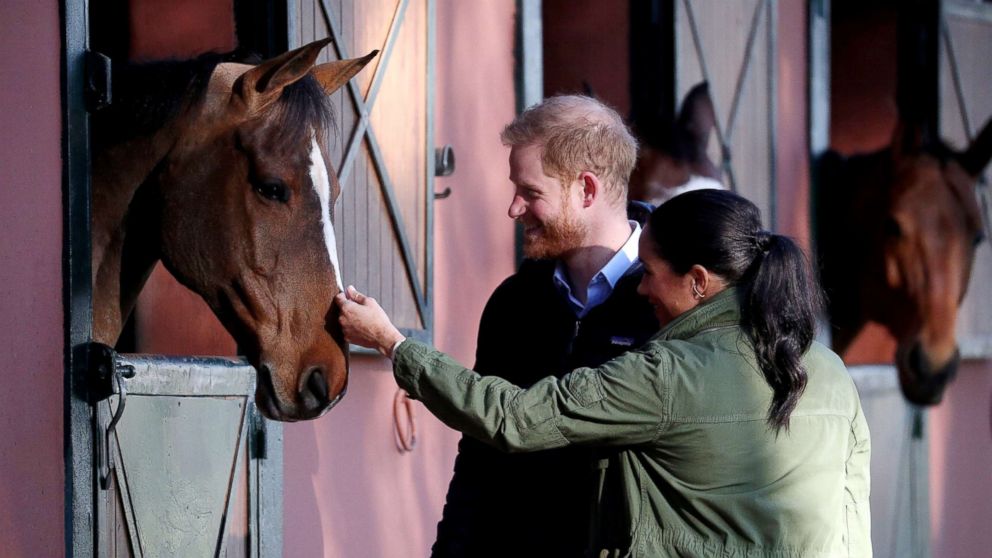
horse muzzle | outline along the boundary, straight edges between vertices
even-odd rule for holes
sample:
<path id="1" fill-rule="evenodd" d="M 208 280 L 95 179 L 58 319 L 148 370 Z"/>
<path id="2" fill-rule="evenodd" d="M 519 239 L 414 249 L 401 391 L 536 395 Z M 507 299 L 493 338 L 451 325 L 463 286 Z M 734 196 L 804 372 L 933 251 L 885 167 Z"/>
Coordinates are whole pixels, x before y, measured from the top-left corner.
<path id="1" fill-rule="evenodd" d="M 908 346 L 900 345 L 897 350 L 896 361 L 901 390 L 905 398 L 911 403 L 922 406 L 934 406 L 941 402 L 945 389 L 955 377 L 960 363 L 960 354 L 957 348 L 949 361 L 938 368 L 934 368 L 918 342 Z"/>
<path id="2" fill-rule="evenodd" d="M 295 392 L 290 397 L 280 396 L 281 391 L 276 388 L 271 367 L 267 363 L 258 367 L 258 382 L 256 390 L 256 405 L 265 418 L 287 422 L 293 422 L 318 418 L 332 409 L 344 396 L 347 390 L 347 367 L 345 371 L 344 380 L 335 382 L 339 387 L 333 391 L 325 370 L 319 367 L 313 367 L 304 373 Z"/>

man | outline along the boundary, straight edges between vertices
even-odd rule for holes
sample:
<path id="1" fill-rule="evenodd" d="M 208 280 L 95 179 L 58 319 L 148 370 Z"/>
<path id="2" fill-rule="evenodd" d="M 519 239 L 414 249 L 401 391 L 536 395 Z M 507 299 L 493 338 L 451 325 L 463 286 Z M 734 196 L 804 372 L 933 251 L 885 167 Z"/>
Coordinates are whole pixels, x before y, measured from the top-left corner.
<path id="1" fill-rule="evenodd" d="M 489 299 L 480 324 L 475 370 L 484 375 L 497 375 L 525 387 L 550 374 L 561 376 L 577 367 L 596 366 L 642 343 L 659 328 L 649 304 L 635 293 L 642 271 L 636 254 L 641 224 L 628 218 L 627 183 L 636 159 L 636 142 L 617 113 L 592 98 L 560 95 L 528 109 L 506 127 L 500 138 L 509 148 L 510 180 L 516 188 L 507 214 L 523 224 L 525 260 L 518 272 L 502 283 Z M 587 547 L 593 506 L 602 505 L 605 457 L 586 450 L 558 450 L 508 456 L 469 437 L 462 438 L 434 550 L 433 557 L 540 556 L 581 556 Z M 643 206 L 635 206 L 641 220 L 648 214 Z"/>

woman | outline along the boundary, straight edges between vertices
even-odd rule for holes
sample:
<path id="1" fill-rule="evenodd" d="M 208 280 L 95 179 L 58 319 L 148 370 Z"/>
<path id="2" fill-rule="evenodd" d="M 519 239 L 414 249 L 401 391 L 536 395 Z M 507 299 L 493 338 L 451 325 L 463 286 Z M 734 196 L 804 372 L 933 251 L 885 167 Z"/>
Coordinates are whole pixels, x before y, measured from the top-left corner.
<path id="1" fill-rule="evenodd" d="M 802 252 L 790 239 L 761 230 L 759 212 L 753 204 L 726 191 L 704 190 L 682 194 L 655 210 L 638 246 L 646 272 L 638 290 L 651 301 L 662 328 L 647 344 L 595 369 L 578 369 L 560 379 L 549 377 L 524 390 L 496 377 L 481 377 L 428 346 L 404 339 L 374 301 L 349 288 L 350 300 L 340 297 L 342 326 L 349 341 L 375 348 L 392 358 L 398 383 L 448 425 L 508 451 L 530 451 L 576 444 L 617 447 L 601 485 L 608 488 L 599 510 L 601 535 L 594 549 L 602 556 L 871 556 L 868 487 L 870 442 L 857 392 L 839 357 L 813 340 L 820 298 Z"/>

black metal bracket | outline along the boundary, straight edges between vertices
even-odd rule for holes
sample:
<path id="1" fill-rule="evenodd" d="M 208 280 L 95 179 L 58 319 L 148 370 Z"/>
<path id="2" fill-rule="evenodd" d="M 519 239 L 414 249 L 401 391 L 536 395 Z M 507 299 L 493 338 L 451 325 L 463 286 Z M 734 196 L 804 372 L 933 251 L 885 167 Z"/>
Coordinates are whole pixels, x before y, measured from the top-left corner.
<path id="1" fill-rule="evenodd" d="M 112 103 L 112 63 L 109 57 L 99 52 L 87 50 L 85 60 L 85 80 L 84 97 L 87 110 L 92 113 L 107 107 Z"/>
<path id="2" fill-rule="evenodd" d="M 102 343 L 92 342 L 89 346 L 88 354 L 89 358 L 89 376 L 87 384 L 90 404 L 94 404 L 111 396 L 114 392 L 113 382 L 117 366 L 117 354 L 114 349 Z"/>

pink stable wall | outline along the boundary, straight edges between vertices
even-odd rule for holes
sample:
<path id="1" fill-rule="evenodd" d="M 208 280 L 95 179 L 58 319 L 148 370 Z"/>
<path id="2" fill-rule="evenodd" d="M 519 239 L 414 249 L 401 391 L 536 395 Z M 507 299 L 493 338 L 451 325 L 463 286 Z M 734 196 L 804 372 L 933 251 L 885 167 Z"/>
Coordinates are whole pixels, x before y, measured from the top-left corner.
<path id="1" fill-rule="evenodd" d="M 0 5 L 0 73 L 6 81 L 0 92 L 0 181 L 0 223 L 4 229 L 0 247 L 0 351 L 4 385 L 0 399 L 0 551 L 4 557 L 64 555 L 63 391 L 62 216 L 60 62 L 60 23 L 58 3 L 27 0 L 4 0 Z"/>
<path id="2" fill-rule="evenodd" d="M 399 455 L 393 442 L 392 403 L 396 388 L 387 360 L 371 357 L 353 357 L 349 394 L 333 412 L 316 421 L 285 426 L 284 519 L 284 554 L 288 557 L 426 557 L 433 539 L 450 477 L 458 437 L 415 403 L 419 441 L 413 453 Z M 505 212 L 510 200 L 506 151 L 497 139 L 500 130 L 514 115 L 513 51 L 514 0 L 467 2 L 459 0 L 437 0 L 435 131 L 436 145 L 452 144 L 457 154 L 457 169 L 452 176 L 436 180 L 436 190 L 452 187 L 452 197 L 435 203 L 435 344 L 467 364 L 473 361 L 478 321 L 488 295 L 513 269 L 513 227 Z"/>
<path id="3" fill-rule="evenodd" d="M 992 363 L 986 360 L 966 362 L 961 368 L 955 381 L 948 389 L 940 406 L 930 412 L 928 425 L 930 437 L 930 486 L 931 551 L 934 558 L 966 556 L 988 556 L 992 545 L 992 431 Z"/>

